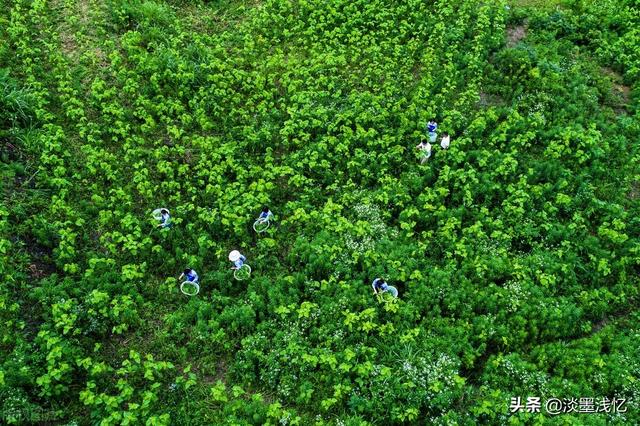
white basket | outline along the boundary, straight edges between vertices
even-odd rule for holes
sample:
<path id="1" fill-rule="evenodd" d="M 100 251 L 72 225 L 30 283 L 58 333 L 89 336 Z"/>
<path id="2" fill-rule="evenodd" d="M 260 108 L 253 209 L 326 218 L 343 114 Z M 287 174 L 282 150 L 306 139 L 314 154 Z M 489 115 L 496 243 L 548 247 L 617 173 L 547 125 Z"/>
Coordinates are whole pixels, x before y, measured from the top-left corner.
<path id="1" fill-rule="evenodd" d="M 194 296 L 198 294 L 200 288 L 198 283 L 194 281 L 185 281 L 181 283 L 180 288 L 181 292 L 186 295 L 189 296 Z M 195 290 L 195 292 L 189 292 L 184 289 L 189 287 L 193 287 Z"/>
<path id="2" fill-rule="evenodd" d="M 168 209 L 164 208 L 159 208 L 154 210 L 153 209 L 152 215 L 154 219 L 158 220 L 162 220 L 162 210 L 165 210 L 169 211 Z"/>
<path id="3" fill-rule="evenodd" d="M 265 218 L 261 218 L 256 220 L 253 224 L 253 228 L 256 233 L 260 233 L 264 232 L 268 229 L 270 225 L 270 221 Z"/>
<path id="4" fill-rule="evenodd" d="M 247 264 L 243 264 L 240 268 L 236 269 L 233 274 L 235 279 L 241 281 L 249 278 L 251 273 L 251 267 Z M 245 277 L 240 277 L 238 276 L 238 272 L 242 270 L 249 272 L 247 273 L 249 274 Z"/>

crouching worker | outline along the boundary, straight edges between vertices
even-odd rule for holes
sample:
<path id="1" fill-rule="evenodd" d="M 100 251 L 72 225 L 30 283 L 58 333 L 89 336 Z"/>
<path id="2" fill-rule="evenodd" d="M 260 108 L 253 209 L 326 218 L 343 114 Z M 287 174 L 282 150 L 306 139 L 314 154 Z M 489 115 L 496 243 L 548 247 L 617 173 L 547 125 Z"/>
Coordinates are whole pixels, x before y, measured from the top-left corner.
<path id="1" fill-rule="evenodd" d="M 435 118 L 429 121 L 427 125 L 427 130 L 429 135 L 429 139 L 430 143 L 435 143 L 437 136 L 437 130 L 438 126 L 436 121 Z"/>
<path id="2" fill-rule="evenodd" d="M 182 279 L 183 276 L 185 276 L 187 281 L 190 282 L 197 283 L 199 278 L 197 274 L 193 269 L 189 268 L 183 270 L 183 272 L 178 279 Z"/>
<path id="3" fill-rule="evenodd" d="M 382 294 L 380 293 L 387 292 L 391 293 L 394 298 L 398 298 L 398 292 L 396 288 L 387 284 L 383 278 L 375 278 L 372 284 L 372 287 L 375 295 Z"/>
<path id="4" fill-rule="evenodd" d="M 246 257 L 241 254 L 238 250 L 235 250 L 231 251 L 228 258 L 235 265 L 230 269 L 239 269 L 243 266 L 245 261 L 246 261 Z"/>
<path id="5" fill-rule="evenodd" d="M 431 146 L 430 142 L 422 142 L 415 146 L 419 151 L 420 160 L 420 164 L 423 164 L 430 158 L 432 146 Z"/>
<path id="6" fill-rule="evenodd" d="M 197 273 L 191 268 L 186 268 L 177 280 L 181 280 L 184 275 L 186 278 L 186 280 L 180 284 L 180 291 L 184 294 L 188 296 L 196 296 L 199 292 L 200 288 L 198 280 L 199 280 Z"/>
<path id="7" fill-rule="evenodd" d="M 259 216 L 255 221 L 253 225 L 254 232 L 261 233 L 268 229 L 270 225 L 270 220 L 272 219 L 273 215 L 268 206 L 264 206 Z"/>
<path id="8" fill-rule="evenodd" d="M 160 222 L 157 226 L 161 228 L 170 228 L 172 227 L 170 215 L 168 210 L 164 208 L 160 210 Z"/>
<path id="9" fill-rule="evenodd" d="M 268 221 L 272 219 L 273 215 L 268 206 L 264 206 L 261 213 L 260 214 L 258 220 L 264 220 Z"/>
<path id="10" fill-rule="evenodd" d="M 443 150 L 444 149 L 448 149 L 450 145 L 450 137 L 448 133 L 444 133 L 440 144 Z"/>

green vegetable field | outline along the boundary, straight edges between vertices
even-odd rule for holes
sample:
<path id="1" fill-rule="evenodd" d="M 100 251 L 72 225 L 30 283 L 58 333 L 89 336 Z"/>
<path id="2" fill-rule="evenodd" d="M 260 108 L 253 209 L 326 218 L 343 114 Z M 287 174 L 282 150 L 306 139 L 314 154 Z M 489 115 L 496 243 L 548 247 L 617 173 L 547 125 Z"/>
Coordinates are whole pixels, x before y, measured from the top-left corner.
<path id="1" fill-rule="evenodd" d="M 0 425 L 639 425 L 640 415 L 640 0 L 609 0 L 0 0 Z M 257 220 L 265 206 L 274 214 L 267 223 Z M 387 281 L 381 288 L 371 284 L 377 277 Z"/>

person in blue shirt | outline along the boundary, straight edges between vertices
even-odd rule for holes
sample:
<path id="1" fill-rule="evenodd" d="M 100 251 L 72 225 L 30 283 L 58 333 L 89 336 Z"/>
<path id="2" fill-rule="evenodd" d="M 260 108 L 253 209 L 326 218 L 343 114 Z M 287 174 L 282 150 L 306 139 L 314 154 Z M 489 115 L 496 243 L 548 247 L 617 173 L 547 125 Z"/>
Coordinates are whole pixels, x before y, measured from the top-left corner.
<path id="1" fill-rule="evenodd" d="M 261 213 L 260 214 L 258 219 L 269 220 L 273 217 L 273 215 L 268 206 L 264 206 Z"/>
<path id="2" fill-rule="evenodd" d="M 428 122 L 427 126 L 427 130 L 429 135 L 429 139 L 430 143 L 435 143 L 437 136 L 437 128 L 438 126 L 435 117 Z"/>
<path id="3" fill-rule="evenodd" d="M 172 226 L 170 219 L 170 215 L 168 210 L 163 208 L 160 212 L 161 214 L 160 223 L 157 227 L 166 228 L 171 228 Z"/>
<path id="4" fill-rule="evenodd" d="M 398 295 L 398 292 L 396 288 L 387 284 L 383 278 L 377 278 L 373 280 L 372 287 L 375 295 L 378 295 L 380 293 L 389 291 L 395 299 Z"/>
<path id="5" fill-rule="evenodd" d="M 178 279 L 180 279 L 184 276 L 185 276 L 187 281 L 190 282 L 197 283 L 199 279 L 198 275 L 197 274 L 193 269 L 189 268 L 183 270 L 183 272 Z"/>
<path id="6" fill-rule="evenodd" d="M 245 261 L 246 261 L 246 257 L 241 254 L 238 250 L 232 250 L 229 255 L 229 259 L 234 265 L 235 266 L 230 269 L 239 269 L 243 266 Z"/>

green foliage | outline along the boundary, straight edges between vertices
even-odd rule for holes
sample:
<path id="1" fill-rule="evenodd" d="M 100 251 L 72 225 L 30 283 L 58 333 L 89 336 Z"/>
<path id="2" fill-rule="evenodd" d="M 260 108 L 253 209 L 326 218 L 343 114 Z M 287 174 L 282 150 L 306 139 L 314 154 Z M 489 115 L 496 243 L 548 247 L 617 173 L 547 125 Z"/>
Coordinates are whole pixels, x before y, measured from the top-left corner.
<path id="1" fill-rule="evenodd" d="M 80 401 L 91 408 L 93 418 L 103 424 L 129 424 L 143 421 L 150 425 L 170 425 L 170 415 L 159 413 L 159 391 L 163 387 L 167 388 L 166 378 L 168 374 L 174 367 L 171 363 L 160 361 L 155 361 L 151 355 L 143 356 L 131 349 L 128 359 L 124 360 L 119 368 L 115 369 L 110 367 L 104 363 L 95 363 L 89 356 L 78 363 L 87 371 L 88 377 L 86 388 L 80 392 Z M 117 382 L 114 387 L 111 381 L 115 378 Z"/>
<path id="2" fill-rule="evenodd" d="M 511 10 L 502 2 L 345 1 L 183 2 L 113 0 L 84 3 L 14 0 L 0 4 L 0 129 L 3 202 L 0 219 L 0 423 L 19 423 L 17 413 L 49 410 L 58 420 L 106 424 L 526 424 L 637 423 L 640 368 L 637 313 L 640 264 L 638 73 L 638 6 L 633 0 L 515 2 Z M 531 413 L 509 414 L 510 397 L 535 395 L 545 398 L 627 397 L 627 413 L 547 417 Z M 452 137 L 448 151 L 435 146 L 428 164 L 416 164 L 412 148 L 423 139 L 427 121 L 434 117 Z M 253 270 L 250 279 L 235 281 L 226 255 L 231 249 L 241 250 Z M 200 275 L 200 294 L 191 298 L 180 293 L 177 276 L 187 266 Z M 371 281 L 380 275 L 399 290 L 399 299 L 372 295 Z M 278 216 L 264 234 L 256 234 L 251 226 L 264 204 Z M 159 207 L 170 208 L 173 228 L 159 229 L 150 212 Z M 520 24 L 524 38 L 505 43 Z"/>
<path id="3" fill-rule="evenodd" d="M 31 93 L 24 88 L 21 88 L 16 80 L 10 77 L 9 70 L 0 68 L 0 110 L 2 111 L 0 117 L 0 131 L 3 131 L 0 136 L 6 137 L 5 132 L 8 128 L 15 127 L 27 127 L 35 117 L 34 102 Z"/>

